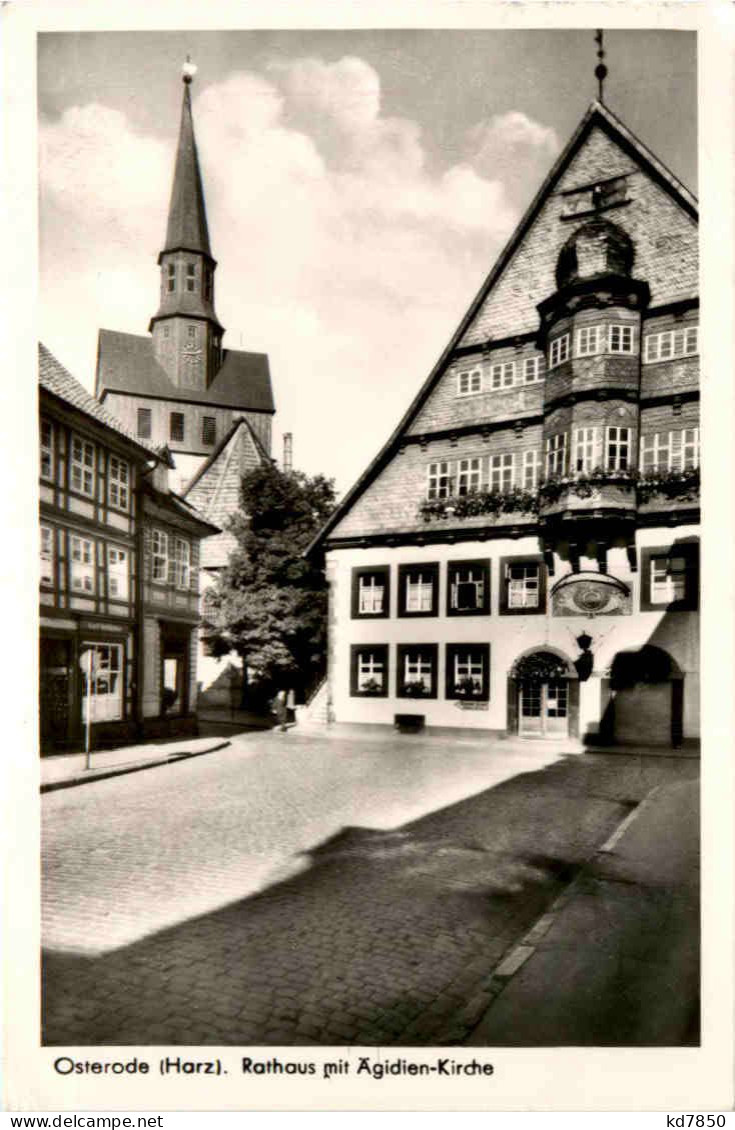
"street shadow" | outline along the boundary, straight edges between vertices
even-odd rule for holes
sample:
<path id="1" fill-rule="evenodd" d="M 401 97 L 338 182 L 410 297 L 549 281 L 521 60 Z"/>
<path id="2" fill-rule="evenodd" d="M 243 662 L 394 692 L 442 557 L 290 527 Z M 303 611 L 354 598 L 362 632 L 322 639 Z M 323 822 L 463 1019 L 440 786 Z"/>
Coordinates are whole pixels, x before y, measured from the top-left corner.
<path id="1" fill-rule="evenodd" d="M 42 960 L 43 1045 L 406 1045 L 435 1043 L 481 981 L 547 908 L 630 809 L 658 782 L 695 777 L 696 762 L 599 755 L 565 757 L 537 772 L 522 773 L 491 788 L 388 831 L 349 826 L 304 853 L 305 870 L 265 890 L 98 956 L 45 951 Z"/>

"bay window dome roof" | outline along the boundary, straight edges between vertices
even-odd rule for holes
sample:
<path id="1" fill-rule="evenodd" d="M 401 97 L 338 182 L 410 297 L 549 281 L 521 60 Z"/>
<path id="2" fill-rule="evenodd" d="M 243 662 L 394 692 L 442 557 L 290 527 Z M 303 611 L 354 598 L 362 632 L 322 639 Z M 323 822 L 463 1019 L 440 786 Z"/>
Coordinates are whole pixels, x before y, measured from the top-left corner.
<path id="1" fill-rule="evenodd" d="M 624 230 L 607 219 L 597 217 L 584 224 L 573 232 L 562 248 L 557 262 L 556 279 L 558 290 L 582 279 L 610 275 L 630 275 L 635 253 L 633 242 Z"/>

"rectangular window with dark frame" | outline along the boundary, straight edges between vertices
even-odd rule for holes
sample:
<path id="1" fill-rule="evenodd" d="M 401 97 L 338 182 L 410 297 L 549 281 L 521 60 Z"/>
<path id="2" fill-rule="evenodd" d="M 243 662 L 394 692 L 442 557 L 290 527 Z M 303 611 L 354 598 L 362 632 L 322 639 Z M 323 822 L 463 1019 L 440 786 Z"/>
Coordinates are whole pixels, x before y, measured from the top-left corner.
<path id="1" fill-rule="evenodd" d="M 196 272 L 195 263 L 186 263 L 186 288 L 187 292 L 194 292 L 195 290 Z"/>
<path id="2" fill-rule="evenodd" d="M 699 560 L 698 543 L 685 542 L 667 547 L 643 548 L 641 556 L 641 611 L 655 611 L 659 610 L 676 611 L 696 610 L 698 606 L 699 573 Z"/>
<path id="3" fill-rule="evenodd" d="M 534 614 L 543 614 L 546 609 L 546 568 L 541 555 L 515 556 L 500 559 L 500 573 L 499 610 L 501 615 Z"/>
<path id="4" fill-rule="evenodd" d="M 351 646 L 350 685 L 350 693 L 352 697 L 386 697 L 388 693 L 388 644 L 359 644 Z"/>
<path id="5" fill-rule="evenodd" d="M 450 561 L 448 567 L 447 592 L 447 616 L 478 615 L 487 615 L 490 611 L 490 562 L 485 560 Z"/>
<path id="6" fill-rule="evenodd" d="M 202 444 L 210 446 L 215 444 L 216 437 L 216 418 L 207 416 L 202 417 Z"/>
<path id="7" fill-rule="evenodd" d="M 403 617 L 422 617 L 438 615 L 439 563 L 427 563 L 429 564 L 400 565 L 398 573 L 398 616 Z"/>
<path id="8" fill-rule="evenodd" d="M 137 434 L 139 438 L 147 439 L 151 438 L 152 426 L 152 410 L 148 408 L 139 408 L 137 410 Z"/>
<path id="9" fill-rule="evenodd" d="M 438 644 L 402 644 L 397 647 L 396 688 L 397 697 L 409 699 L 437 699 Z"/>
<path id="10" fill-rule="evenodd" d="M 488 701 L 490 680 L 490 644 L 446 644 L 446 684 L 445 693 L 447 700 L 470 701 Z"/>
<path id="11" fill-rule="evenodd" d="M 352 569 L 351 616 L 354 619 L 361 618 L 387 618 L 390 614 L 390 566 L 361 567 Z"/>
<path id="12" fill-rule="evenodd" d="M 167 292 L 171 293 L 175 292 L 176 286 L 176 265 L 172 263 L 167 263 Z"/>
<path id="13" fill-rule="evenodd" d="M 169 437 L 171 442 L 183 442 L 185 437 L 185 418 L 184 413 L 178 412 L 170 412 L 170 418 Z"/>

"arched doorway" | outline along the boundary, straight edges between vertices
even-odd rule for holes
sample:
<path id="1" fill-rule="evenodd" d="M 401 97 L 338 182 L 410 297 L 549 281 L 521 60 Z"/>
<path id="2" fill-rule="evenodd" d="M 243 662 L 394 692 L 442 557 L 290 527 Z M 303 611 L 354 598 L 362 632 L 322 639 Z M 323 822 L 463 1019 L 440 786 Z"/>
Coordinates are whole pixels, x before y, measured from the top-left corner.
<path id="1" fill-rule="evenodd" d="M 508 678 L 508 730 L 521 736 L 548 739 L 578 736 L 579 686 L 574 668 L 563 655 L 548 648 L 539 648 L 523 654 L 516 661 Z"/>
<path id="2" fill-rule="evenodd" d="M 603 727 L 616 743 L 646 745 L 677 745 L 681 743 L 683 731 L 683 673 L 667 651 L 652 645 L 647 645 L 635 651 L 618 652 L 611 665 L 609 676 L 603 683 L 603 693 L 608 700 Z"/>

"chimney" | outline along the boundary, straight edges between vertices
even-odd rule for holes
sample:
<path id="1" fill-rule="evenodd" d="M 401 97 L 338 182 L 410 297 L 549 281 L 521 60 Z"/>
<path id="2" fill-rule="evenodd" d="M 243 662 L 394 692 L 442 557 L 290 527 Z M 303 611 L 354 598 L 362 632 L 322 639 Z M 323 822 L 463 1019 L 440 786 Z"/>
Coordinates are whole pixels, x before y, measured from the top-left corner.
<path id="1" fill-rule="evenodd" d="M 292 470 L 293 440 L 291 432 L 283 434 L 283 472 L 289 472 Z"/>

